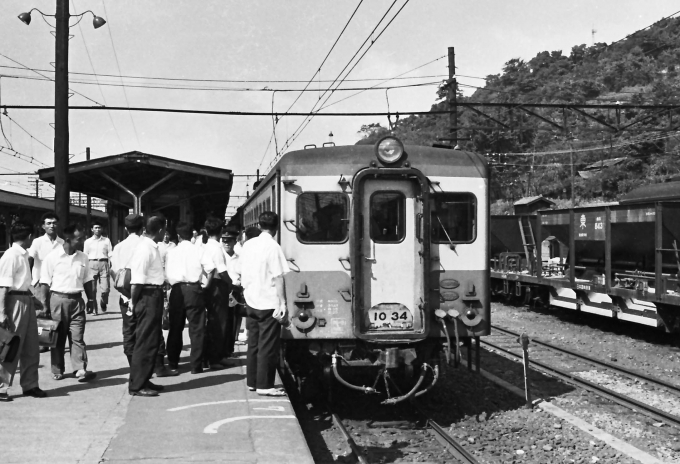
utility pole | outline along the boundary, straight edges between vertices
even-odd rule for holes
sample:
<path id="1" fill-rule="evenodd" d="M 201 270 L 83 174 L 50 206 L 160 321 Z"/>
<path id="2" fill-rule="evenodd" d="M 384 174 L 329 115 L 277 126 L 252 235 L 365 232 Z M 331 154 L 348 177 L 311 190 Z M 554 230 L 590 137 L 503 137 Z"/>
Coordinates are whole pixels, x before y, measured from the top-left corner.
<path id="1" fill-rule="evenodd" d="M 87 194 L 86 201 L 86 218 L 87 234 L 89 234 L 91 230 L 91 211 L 92 207 L 91 200 L 91 196 Z M 86 147 L 86 160 L 89 161 L 90 159 L 90 147 Z"/>
<path id="2" fill-rule="evenodd" d="M 69 187 L 68 170 L 69 160 L 68 155 L 69 151 L 68 64 L 69 18 L 70 17 L 68 0 L 56 0 L 55 67 L 55 87 L 54 166 L 55 198 L 55 211 L 59 218 L 60 229 L 69 223 L 69 199 L 70 191 Z"/>
<path id="3" fill-rule="evenodd" d="M 575 174 L 574 159 L 574 155 L 573 142 L 570 141 L 570 155 L 571 177 L 571 207 L 574 208 L 575 206 Z"/>
<path id="4" fill-rule="evenodd" d="M 456 72 L 455 57 L 455 47 L 448 47 L 448 57 L 449 79 L 448 83 L 449 87 L 448 92 L 448 98 L 450 114 L 450 123 L 451 143 L 452 147 L 456 146 L 458 142 L 457 131 L 458 122 L 457 113 L 457 104 L 456 100 L 457 88 L 457 81 L 455 77 Z"/>

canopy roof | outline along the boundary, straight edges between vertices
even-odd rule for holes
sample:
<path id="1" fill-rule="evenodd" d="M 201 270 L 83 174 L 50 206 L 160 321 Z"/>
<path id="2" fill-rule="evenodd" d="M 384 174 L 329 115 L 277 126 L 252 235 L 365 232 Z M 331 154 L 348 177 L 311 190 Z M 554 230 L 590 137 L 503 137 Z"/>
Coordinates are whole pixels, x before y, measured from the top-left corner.
<path id="1" fill-rule="evenodd" d="M 116 204 L 145 213 L 160 211 L 189 202 L 194 218 L 199 221 L 211 214 L 223 219 L 228 201 L 233 179 L 231 170 L 196 164 L 134 151 L 127 153 L 110 156 L 69 165 L 69 185 L 71 191 L 79 192 L 112 201 Z M 37 171 L 41 180 L 54 184 L 54 167 Z"/>

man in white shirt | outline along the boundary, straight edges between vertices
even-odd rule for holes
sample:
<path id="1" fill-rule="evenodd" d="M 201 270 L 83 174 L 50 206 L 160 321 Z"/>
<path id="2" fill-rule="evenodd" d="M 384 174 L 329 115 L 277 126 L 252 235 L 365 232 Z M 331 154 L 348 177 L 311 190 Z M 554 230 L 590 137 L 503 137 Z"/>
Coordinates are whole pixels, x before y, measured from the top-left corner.
<path id="1" fill-rule="evenodd" d="M 101 222 L 94 220 L 92 227 L 93 236 L 85 240 L 84 249 L 84 253 L 88 255 L 89 263 L 94 282 L 93 287 L 95 294 L 93 300 L 88 301 L 88 309 L 86 313 L 98 315 L 100 307 L 102 313 L 106 312 L 109 292 L 109 259 L 112 253 L 113 248 L 109 238 L 103 236 L 103 227 Z M 99 286 L 100 302 L 97 306 L 96 290 Z"/>
<path id="2" fill-rule="evenodd" d="M 143 227 L 143 217 L 138 214 L 130 214 L 124 219 L 125 228 L 128 236 L 114 248 L 111 260 L 111 269 L 114 277 L 129 268 L 129 264 L 136 248 L 140 241 Z M 128 360 L 129 365 L 131 365 L 135 341 L 134 336 L 134 322 L 132 318 L 132 309 L 128 298 L 121 295 L 119 301 L 119 305 L 122 317 L 123 350 Z"/>
<path id="3" fill-rule="evenodd" d="M 178 246 L 172 241 L 172 237 L 170 232 L 166 231 L 163 238 L 163 241 L 158 244 L 159 251 L 164 262 L 166 258 L 168 251 Z"/>
<path id="4" fill-rule="evenodd" d="M 49 286 L 50 292 L 49 309 L 53 320 L 59 321 L 57 344 L 51 351 L 51 366 L 54 381 L 64 379 L 65 367 L 64 357 L 66 340 L 70 341 L 70 355 L 72 368 L 78 381 L 85 382 L 94 378 L 96 374 L 86 369 L 88 361 L 84 339 L 86 315 L 86 306 L 81 295 L 84 290 L 89 300 L 93 299 L 92 278 L 87 255 L 77 249 L 83 245 L 84 233 L 77 225 L 69 225 L 63 229 L 64 243 L 49 254 L 42 263 L 40 283 Z"/>
<path id="5" fill-rule="evenodd" d="M 135 250 L 129 265 L 131 272 L 131 300 L 134 323 L 134 335 L 135 343 L 133 348 L 129 388 L 129 393 L 134 396 L 149 397 L 157 396 L 162 387 L 152 384 L 150 380 L 153 374 L 160 343 L 162 342 L 162 323 L 164 271 L 157 243 L 161 240 L 165 232 L 165 219 L 158 216 L 152 216 L 147 219 L 144 234 Z"/>
<path id="6" fill-rule="evenodd" d="M 231 290 L 231 280 L 228 273 L 228 269 L 224 252 L 220 243 L 223 221 L 216 218 L 208 218 L 205 223 L 205 230 L 208 235 L 208 239 L 201 250 L 212 260 L 215 274 L 210 285 L 206 289 L 207 323 L 206 346 L 204 355 L 211 369 L 221 369 L 227 366 L 227 359 L 228 354 L 227 346 L 229 335 L 233 330 L 233 316 L 229 317 L 233 312 L 229 306 L 229 297 Z"/>
<path id="7" fill-rule="evenodd" d="M 236 269 L 240 275 L 246 302 L 248 337 L 247 374 L 247 385 L 250 390 L 257 390 L 258 394 L 265 396 L 285 396 L 285 391 L 274 388 L 275 374 L 279 351 L 281 326 L 279 322 L 286 316 L 287 310 L 284 288 L 284 274 L 290 271 L 287 262 L 280 246 L 274 239 L 278 229 L 279 219 L 276 213 L 265 211 L 259 217 L 259 226 L 262 231 L 260 235 L 245 242 L 241 251 Z"/>
<path id="8" fill-rule="evenodd" d="M 179 244 L 168 252 L 165 269 L 166 280 L 172 286 L 169 299 L 169 331 L 167 339 L 167 352 L 168 362 L 171 369 L 177 369 L 179 360 L 183 345 L 183 332 L 186 318 L 189 323 L 189 335 L 191 343 L 190 364 L 192 374 L 198 374 L 203 372 L 202 362 L 204 343 L 206 316 L 205 303 L 201 281 L 202 276 L 207 276 L 207 285 L 210 285 L 214 266 L 212 260 L 208 258 L 206 254 L 196 252 L 196 247 L 191 244 L 192 229 L 190 225 L 181 221 L 176 227 Z"/>
<path id="9" fill-rule="evenodd" d="M 20 376 L 20 382 L 24 395 L 40 398 L 45 397 L 46 393 L 39 388 L 39 376 L 38 371 L 40 358 L 37 326 L 35 310 L 32 297 L 29 289 L 31 282 L 31 272 L 26 249 L 31 245 L 33 227 L 28 223 L 21 221 L 17 221 L 12 226 L 10 231 L 13 243 L 0 259 L 0 326 L 13 332 L 20 337 L 20 343 L 19 350 L 12 362 L 0 363 L 0 402 L 13 401 L 8 395 L 8 390 L 11 386 L 19 361 L 21 365 Z"/>
<path id="10" fill-rule="evenodd" d="M 34 239 L 28 251 L 29 255 L 29 261 L 32 267 L 32 280 L 31 284 L 34 288 L 35 295 L 39 302 L 43 305 L 43 309 L 47 310 L 49 301 L 49 290 L 47 286 L 39 284 L 41 273 L 41 264 L 49 253 L 64 243 L 63 239 L 57 236 L 57 229 L 59 221 L 59 217 L 54 212 L 46 212 L 41 216 L 42 227 L 46 234 Z"/>

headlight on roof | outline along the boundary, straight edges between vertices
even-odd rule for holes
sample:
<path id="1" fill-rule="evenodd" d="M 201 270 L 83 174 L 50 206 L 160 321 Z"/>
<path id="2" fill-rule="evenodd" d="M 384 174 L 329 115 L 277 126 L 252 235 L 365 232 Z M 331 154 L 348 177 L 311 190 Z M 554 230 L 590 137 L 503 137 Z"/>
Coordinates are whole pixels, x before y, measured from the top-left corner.
<path id="1" fill-rule="evenodd" d="M 381 162 L 387 164 L 392 164 L 400 160 L 404 154 L 404 145 L 399 139 L 393 136 L 386 136 L 379 140 L 375 145 L 376 155 Z"/>

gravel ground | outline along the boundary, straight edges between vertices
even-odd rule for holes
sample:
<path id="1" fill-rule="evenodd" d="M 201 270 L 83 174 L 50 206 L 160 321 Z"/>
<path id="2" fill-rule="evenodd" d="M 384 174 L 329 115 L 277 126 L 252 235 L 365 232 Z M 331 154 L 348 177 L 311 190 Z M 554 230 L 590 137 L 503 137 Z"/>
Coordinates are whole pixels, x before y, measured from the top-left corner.
<path id="1" fill-rule="evenodd" d="M 503 388 L 467 369 L 446 368 L 439 384 L 418 404 L 482 463 L 608 463 L 625 464 L 637 462 L 575 427 L 537 408 L 525 410 L 523 400 Z M 569 349 L 576 349 L 679 384 L 680 351 L 673 346 L 673 338 L 644 328 L 616 325 L 614 333 L 601 321 L 577 318 L 551 311 L 536 312 L 494 303 L 492 309 L 494 323 L 512 330 L 529 334 Z M 371 463 L 447 463 L 453 461 L 427 431 L 417 426 L 407 410 L 392 406 L 381 406 L 378 399 L 339 388 L 335 407 L 358 445 L 365 450 Z M 642 415 L 533 371 L 530 378 L 535 397 L 550 398 L 554 404 L 619 438 L 669 463 L 680 463 L 680 431 L 660 424 Z M 318 405 L 308 405 L 302 418 L 302 425 L 317 463 L 344 463 L 355 462 L 347 446 L 325 411 Z M 673 395 L 661 394 L 648 385 L 595 370 L 583 362 L 573 362 L 569 369 L 590 380 L 667 410 L 680 411 L 680 400 Z M 482 350 L 482 367 L 518 387 L 523 388 L 523 369 L 521 364 L 506 359 L 490 351 Z M 536 357 L 549 356 L 534 349 Z"/>

